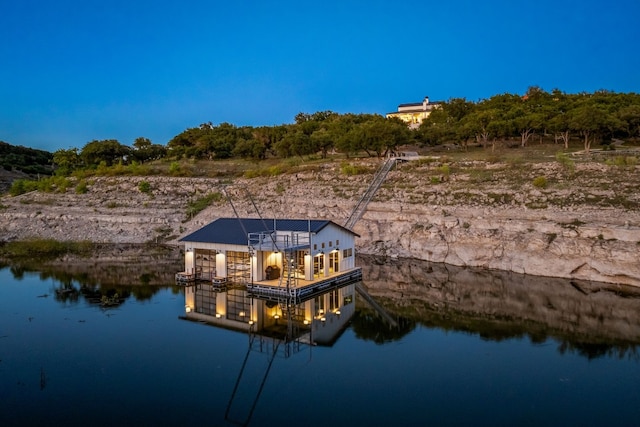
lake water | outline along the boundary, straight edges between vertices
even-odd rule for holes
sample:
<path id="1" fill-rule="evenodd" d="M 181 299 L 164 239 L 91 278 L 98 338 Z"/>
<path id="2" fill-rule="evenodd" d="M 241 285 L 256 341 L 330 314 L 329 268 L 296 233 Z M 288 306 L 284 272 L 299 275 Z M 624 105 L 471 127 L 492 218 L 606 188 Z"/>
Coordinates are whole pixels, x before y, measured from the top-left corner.
<path id="1" fill-rule="evenodd" d="M 315 345 L 299 344 L 288 354 L 249 349 L 250 333 L 216 326 L 209 322 L 185 320 L 185 288 L 171 286 L 172 269 L 155 276 L 147 273 L 111 273 L 108 281 L 85 271 L 30 272 L 17 268 L 0 269 L 0 426 L 197 425 L 219 426 L 232 425 L 281 426 L 287 424 L 318 426 L 439 425 L 640 425 L 640 290 L 618 286 L 529 277 L 505 273 L 469 270 L 414 261 L 389 261 L 360 257 L 366 299 L 356 291 L 352 314 L 347 310 L 341 315 L 346 327 L 328 343 Z M 202 294 L 194 312 L 206 308 L 207 295 Z"/>

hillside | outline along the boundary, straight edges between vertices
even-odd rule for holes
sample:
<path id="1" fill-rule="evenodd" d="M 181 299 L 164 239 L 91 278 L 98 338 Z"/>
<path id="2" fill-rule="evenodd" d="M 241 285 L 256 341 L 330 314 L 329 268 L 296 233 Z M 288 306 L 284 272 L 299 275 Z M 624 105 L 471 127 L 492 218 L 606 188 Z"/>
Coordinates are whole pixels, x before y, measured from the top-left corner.
<path id="1" fill-rule="evenodd" d="M 640 248 L 640 169 L 629 156 L 557 158 L 551 154 L 535 161 L 519 156 L 509 157 L 502 153 L 489 161 L 447 157 L 442 154 L 399 166 L 393 170 L 354 229 L 361 237 L 357 240 L 358 250 L 363 253 L 405 258 L 414 258 L 463 266 L 476 266 L 528 274 L 640 285 L 640 266 L 637 261 Z M 246 194 L 251 194 L 263 217 L 326 218 L 344 224 L 359 197 L 365 192 L 380 159 L 350 160 L 349 165 L 332 162 L 300 166 L 280 175 L 254 178 L 160 177 L 95 177 L 90 180 L 85 194 L 78 193 L 71 187 L 63 193 L 31 193 L 2 199 L 0 213 L 0 235 L 4 241 L 36 237 L 121 243 L 161 242 L 177 245 L 178 238 L 218 217 L 233 217 L 234 213 L 223 192 L 227 192 L 240 216 L 258 216 Z M 188 213 L 188 206 L 209 194 L 213 203 L 192 218 Z M 149 193 L 140 191 L 141 181 L 149 182 Z"/>
<path id="2" fill-rule="evenodd" d="M 6 192 L 10 187 L 12 182 L 17 179 L 28 178 L 33 178 L 39 175 L 50 175 L 52 172 L 52 164 L 53 154 L 47 151 L 12 145 L 0 140 L 0 193 Z"/>

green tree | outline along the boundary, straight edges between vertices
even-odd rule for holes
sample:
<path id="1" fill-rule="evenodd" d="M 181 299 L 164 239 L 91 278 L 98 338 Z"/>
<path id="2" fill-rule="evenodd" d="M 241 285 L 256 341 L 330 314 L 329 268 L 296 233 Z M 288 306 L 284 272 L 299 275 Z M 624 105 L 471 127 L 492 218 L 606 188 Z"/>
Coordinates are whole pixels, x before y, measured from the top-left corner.
<path id="1" fill-rule="evenodd" d="M 601 141 L 608 135 L 621 126 L 620 122 L 602 106 L 591 100 L 587 100 L 572 110 L 571 121 L 571 128 L 583 137 L 584 149 L 586 153 L 589 153 L 593 143 L 597 141 Z"/>
<path id="2" fill-rule="evenodd" d="M 62 176 L 67 176 L 80 167 L 82 163 L 77 148 L 72 148 L 68 149 L 62 149 L 56 150 L 53 154 L 53 162 L 56 169 L 56 174 Z"/>
<path id="3" fill-rule="evenodd" d="M 143 137 L 139 137 L 135 139 L 133 146 L 132 155 L 135 160 L 141 163 L 148 161 L 161 159 L 166 156 L 167 150 L 164 146 L 157 144 L 153 144 L 150 139 Z"/>
<path id="4" fill-rule="evenodd" d="M 87 166 L 96 166 L 102 162 L 109 166 L 119 162 L 124 162 L 131 153 L 131 149 L 128 147 L 121 144 L 116 139 L 110 139 L 108 140 L 94 140 L 86 144 L 82 149 L 80 153 L 80 157 Z"/>

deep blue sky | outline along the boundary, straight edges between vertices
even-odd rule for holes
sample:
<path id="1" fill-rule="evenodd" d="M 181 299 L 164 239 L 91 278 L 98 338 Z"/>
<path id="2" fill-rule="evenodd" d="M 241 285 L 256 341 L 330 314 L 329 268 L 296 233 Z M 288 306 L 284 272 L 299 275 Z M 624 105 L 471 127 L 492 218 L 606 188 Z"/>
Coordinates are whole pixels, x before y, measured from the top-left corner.
<path id="1" fill-rule="evenodd" d="M 531 84 L 572 93 L 605 89 L 621 92 L 640 92 L 640 2 L 636 0 L 540 0 L 432 1 L 396 2 L 369 0 L 277 1 L 151 0 L 5 0 L 0 2 L 0 139 L 12 144 L 51 150 L 82 146 L 94 139 L 117 139 L 128 146 L 140 135 L 162 145 L 185 129 L 206 122 L 259 126 L 291 123 L 296 113 L 331 110 L 342 113 L 384 113 L 396 110 L 398 103 L 421 101 L 425 94 L 438 101 L 460 96 L 475 101 L 503 92 L 524 93 Z"/>

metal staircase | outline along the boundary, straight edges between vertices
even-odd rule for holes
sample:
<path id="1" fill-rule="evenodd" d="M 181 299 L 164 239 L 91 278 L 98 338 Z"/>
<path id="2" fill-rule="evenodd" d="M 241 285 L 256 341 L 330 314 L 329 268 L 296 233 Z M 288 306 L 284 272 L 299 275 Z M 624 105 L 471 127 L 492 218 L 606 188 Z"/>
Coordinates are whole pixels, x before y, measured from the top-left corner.
<path id="1" fill-rule="evenodd" d="M 386 159 L 386 160 L 377 171 L 372 181 L 367 190 L 356 205 L 347 221 L 345 222 L 344 227 L 351 230 L 362 216 L 366 210 L 369 203 L 396 162 L 396 157 L 391 157 Z"/>

